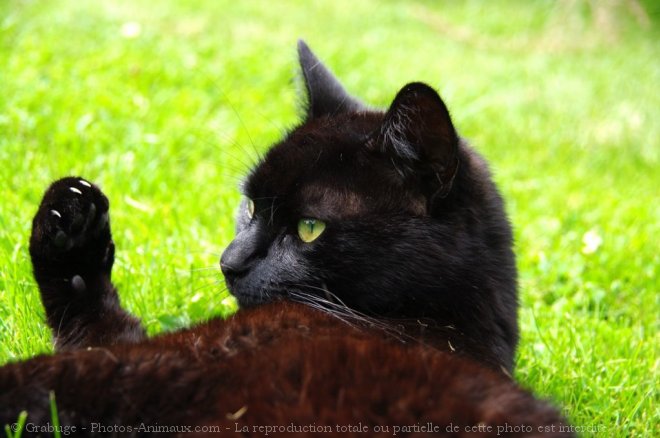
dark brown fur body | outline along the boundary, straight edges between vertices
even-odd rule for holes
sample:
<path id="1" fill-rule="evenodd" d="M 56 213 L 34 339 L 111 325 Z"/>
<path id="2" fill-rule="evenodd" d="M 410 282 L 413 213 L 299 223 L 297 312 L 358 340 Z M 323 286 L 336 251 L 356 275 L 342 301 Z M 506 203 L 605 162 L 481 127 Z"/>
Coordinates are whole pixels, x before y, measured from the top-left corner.
<path id="1" fill-rule="evenodd" d="M 215 320 L 181 332 L 161 336 L 139 343 L 92 348 L 39 357 L 0 369 L 0 423 L 14 422 L 21 410 L 29 411 L 28 421 L 38 424 L 49 423 L 48 390 L 56 391 L 60 422 L 91 435 L 93 423 L 139 427 L 142 422 L 148 426 L 220 426 L 223 432 L 250 427 L 245 436 L 264 436 L 252 426 L 314 425 L 319 426 L 358 425 L 369 427 L 371 434 L 355 433 L 354 436 L 371 436 L 375 426 L 390 426 L 390 435 L 393 427 L 432 423 L 440 431 L 434 436 L 492 436 L 499 426 L 529 426 L 534 433 L 521 434 L 513 433 L 505 436 L 565 436 L 538 433 L 540 427 L 562 424 L 563 420 L 553 408 L 520 389 L 505 375 L 488 370 L 472 362 L 413 343 L 405 345 L 382 336 L 378 331 L 352 328 L 333 317 L 299 304 L 280 302 L 240 312 L 227 321 Z M 466 433 L 465 427 L 491 425 L 493 433 Z M 449 424 L 460 427 L 458 433 L 446 433 Z"/>

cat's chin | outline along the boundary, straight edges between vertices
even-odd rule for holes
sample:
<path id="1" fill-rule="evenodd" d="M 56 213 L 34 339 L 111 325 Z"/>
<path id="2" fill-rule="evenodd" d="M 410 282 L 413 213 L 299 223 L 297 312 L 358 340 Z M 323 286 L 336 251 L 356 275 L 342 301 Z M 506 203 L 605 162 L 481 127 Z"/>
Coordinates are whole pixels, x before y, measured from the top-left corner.
<path id="1" fill-rule="evenodd" d="M 230 290 L 231 293 L 235 298 L 240 308 L 249 308 L 258 306 L 269 302 L 276 301 L 277 299 L 268 294 L 260 293 L 260 294 L 241 292 L 235 292 L 234 290 Z"/>

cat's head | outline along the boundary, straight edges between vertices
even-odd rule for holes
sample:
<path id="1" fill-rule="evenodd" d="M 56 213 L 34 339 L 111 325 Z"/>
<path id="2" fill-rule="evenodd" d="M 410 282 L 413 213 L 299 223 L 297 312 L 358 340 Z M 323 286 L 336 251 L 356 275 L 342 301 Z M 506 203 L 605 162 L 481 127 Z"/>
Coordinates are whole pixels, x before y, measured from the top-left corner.
<path id="1" fill-rule="evenodd" d="M 242 307 L 282 298 L 308 301 L 311 297 L 333 300 L 368 314 L 411 317 L 436 315 L 439 308 L 461 307 L 451 293 L 466 287 L 466 275 L 479 289 L 485 282 L 478 273 L 479 269 L 497 269 L 490 264 L 495 252 L 510 253 L 511 238 L 508 223 L 492 225 L 490 230 L 480 229 L 480 224 L 503 218 L 500 199 L 493 187 L 483 162 L 463 145 L 456 132 L 444 103 L 432 88 L 422 83 L 407 84 L 399 91 L 386 111 L 371 110 L 349 94 L 303 42 L 299 42 L 298 51 L 306 92 L 306 110 L 302 123 L 272 148 L 250 174 L 242 187 L 245 197 L 238 216 L 237 235 L 222 256 L 221 265 L 228 287 Z M 480 233 L 485 233 L 492 241 L 485 243 Z"/>

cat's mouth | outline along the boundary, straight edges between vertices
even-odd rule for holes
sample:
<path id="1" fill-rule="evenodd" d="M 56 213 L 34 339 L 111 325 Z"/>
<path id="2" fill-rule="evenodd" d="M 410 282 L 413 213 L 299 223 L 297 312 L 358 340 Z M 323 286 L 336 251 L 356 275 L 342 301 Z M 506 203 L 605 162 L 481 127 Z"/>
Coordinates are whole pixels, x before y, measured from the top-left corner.
<path id="1" fill-rule="evenodd" d="M 346 307 L 346 304 L 335 294 L 331 292 L 326 282 L 322 282 L 317 285 L 312 285 L 298 284 L 285 286 L 273 287 L 269 289 L 260 289 L 241 287 L 235 283 L 228 285 L 229 291 L 236 299 L 240 307 L 244 308 L 249 307 L 253 307 L 270 302 L 281 300 L 290 300 L 309 304 L 313 303 L 317 305 L 322 304 L 332 308 L 337 307 Z"/>
<path id="2" fill-rule="evenodd" d="M 276 301 L 278 298 L 274 297 L 269 294 L 263 293 L 254 293 L 246 292 L 236 293 L 230 289 L 230 291 L 236 299 L 238 303 L 241 308 L 246 308 L 255 307 L 272 301 Z"/>
<path id="3" fill-rule="evenodd" d="M 236 299 L 241 308 L 245 308 L 254 307 L 271 302 L 277 301 L 288 298 L 289 292 L 288 288 L 278 287 L 272 285 L 265 287 L 262 285 L 254 285 L 249 282 L 245 283 L 235 279 L 231 282 L 227 282 L 227 286 L 229 291 Z"/>

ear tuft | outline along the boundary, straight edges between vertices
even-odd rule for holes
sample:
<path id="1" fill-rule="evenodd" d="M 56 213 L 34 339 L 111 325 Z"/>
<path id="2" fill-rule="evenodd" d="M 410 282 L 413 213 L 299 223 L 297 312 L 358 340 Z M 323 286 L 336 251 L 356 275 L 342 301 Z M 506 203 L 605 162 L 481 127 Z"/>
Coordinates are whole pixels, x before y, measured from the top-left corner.
<path id="1" fill-rule="evenodd" d="M 415 172 L 420 172 L 428 191 L 429 200 L 438 197 L 443 198 L 449 193 L 458 168 L 458 137 L 445 104 L 434 89 L 423 83 L 409 83 L 400 90 L 387 112 L 381 127 L 378 145 L 383 152 L 393 155 L 393 161 Z"/>
<path id="2" fill-rule="evenodd" d="M 333 75 L 314 54 L 304 41 L 300 39 L 297 46 L 299 61 L 307 94 L 307 120 L 325 116 L 348 112 L 360 112 L 366 109 L 360 101 L 350 96 L 339 82 Z"/>

